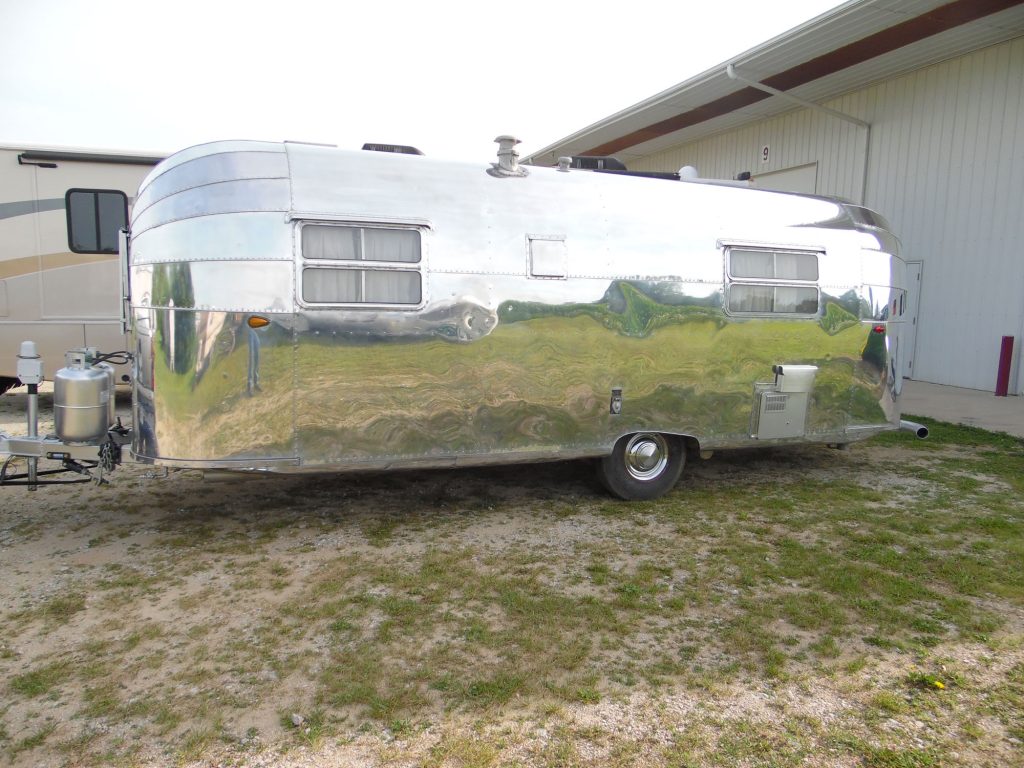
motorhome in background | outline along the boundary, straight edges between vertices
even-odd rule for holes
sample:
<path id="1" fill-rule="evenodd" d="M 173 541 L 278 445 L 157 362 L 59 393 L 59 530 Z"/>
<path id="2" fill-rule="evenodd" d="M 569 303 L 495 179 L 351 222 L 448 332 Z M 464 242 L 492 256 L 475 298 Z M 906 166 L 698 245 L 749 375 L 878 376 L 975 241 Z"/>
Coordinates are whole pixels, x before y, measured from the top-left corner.
<path id="1" fill-rule="evenodd" d="M 127 224 L 130 207 L 141 181 L 161 157 L 136 155 L 127 152 L 0 144 L 0 393 L 18 384 L 14 362 L 21 341 L 32 338 L 52 371 L 61 366 L 66 350 L 89 345 L 107 350 L 128 349 L 129 342 L 122 325 L 117 232 Z M 117 370 L 118 380 L 131 373 L 126 365 Z"/>

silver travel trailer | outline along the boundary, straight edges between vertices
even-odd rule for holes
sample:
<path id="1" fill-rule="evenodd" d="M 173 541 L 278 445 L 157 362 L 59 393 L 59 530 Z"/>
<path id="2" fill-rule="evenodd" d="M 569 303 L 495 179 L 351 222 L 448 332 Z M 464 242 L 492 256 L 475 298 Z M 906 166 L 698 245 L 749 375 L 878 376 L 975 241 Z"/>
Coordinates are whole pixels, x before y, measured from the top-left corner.
<path id="1" fill-rule="evenodd" d="M 688 454 L 744 446 L 815 442 L 839 445 L 900 427 L 898 357 L 906 289 L 897 241 L 879 215 L 845 202 L 710 183 L 639 178 L 623 174 L 520 166 L 511 137 L 501 137 L 497 163 L 459 164 L 414 155 L 351 151 L 295 143 L 220 142 L 184 150 L 155 167 L 140 188 L 129 227 L 130 317 L 134 339 L 132 458 L 165 467 L 295 472 L 454 466 L 596 457 L 606 486 L 621 498 L 653 498 L 673 487 Z M 22 455 L 57 456 L 74 442 L 66 461 L 80 461 L 104 444 L 110 469 L 124 435 L 106 434 L 102 397 L 85 396 L 97 419 L 80 429 L 81 410 L 68 410 L 54 450 L 17 443 Z M 90 368 L 89 353 L 79 352 L 67 369 L 67 389 Z"/>
<path id="2" fill-rule="evenodd" d="M 23 145 L 0 145 L 0 393 L 18 383 L 14 362 L 21 341 L 30 337 L 47 360 L 60 360 L 67 349 L 84 345 L 112 349 L 126 349 L 130 340 L 121 321 L 117 232 L 127 225 L 129 206 L 141 180 L 162 157 L 142 156 L 126 152 L 60 148 Z M 129 375 L 128 367 L 123 367 L 117 375 Z"/>

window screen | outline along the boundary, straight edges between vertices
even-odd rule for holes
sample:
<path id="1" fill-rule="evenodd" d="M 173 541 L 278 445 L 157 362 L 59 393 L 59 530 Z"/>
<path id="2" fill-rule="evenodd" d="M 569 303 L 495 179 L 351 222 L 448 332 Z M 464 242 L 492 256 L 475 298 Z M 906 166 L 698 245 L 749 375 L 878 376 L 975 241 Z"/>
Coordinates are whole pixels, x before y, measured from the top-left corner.
<path id="1" fill-rule="evenodd" d="M 819 292 L 816 283 L 819 276 L 818 253 L 767 249 L 743 248 L 730 248 L 728 252 L 728 265 L 729 285 L 728 308 L 731 313 L 817 315 L 819 308 Z"/>
<path id="2" fill-rule="evenodd" d="M 415 229 L 404 229 L 327 225 L 304 225 L 301 230 L 303 265 L 301 294 L 304 302 L 320 304 L 419 305 L 422 300 L 422 278 L 419 266 L 422 258 L 420 232 Z M 371 269 L 367 262 L 380 266 Z"/>
<path id="3" fill-rule="evenodd" d="M 387 229 L 313 225 L 302 227 L 302 245 L 304 258 L 309 259 L 399 262 L 404 263 L 417 263 L 421 260 L 420 247 L 420 235 L 417 230 L 405 229 Z"/>
<path id="4" fill-rule="evenodd" d="M 306 268 L 303 272 L 303 300 L 312 303 L 420 304 L 421 299 L 420 273 L 413 271 Z"/>
<path id="5" fill-rule="evenodd" d="M 817 288 L 802 286 L 758 285 L 742 283 L 733 283 L 729 290 L 729 311 L 736 313 L 752 313 L 817 314 L 819 303 Z"/>
<path id="6" fill-rule="evenodd" d="M 729 269 L 731 277 L 742 279 L 763 279 L 805 281 L 816 281 L 818 277 L 818 262 L 816 253 L 805 253 L 765 250 L 729 249 Z"/>
<path id="7" fill-rule="evenodd" d="M 107 253 L 116 254 L 118 250 L 119 231 L 127 226 L 127 196 L 123 192 L 116 190 L 95 190 L 73 189 L 66 193 L 66 206 L 69 249 L 76 253 Z"/>

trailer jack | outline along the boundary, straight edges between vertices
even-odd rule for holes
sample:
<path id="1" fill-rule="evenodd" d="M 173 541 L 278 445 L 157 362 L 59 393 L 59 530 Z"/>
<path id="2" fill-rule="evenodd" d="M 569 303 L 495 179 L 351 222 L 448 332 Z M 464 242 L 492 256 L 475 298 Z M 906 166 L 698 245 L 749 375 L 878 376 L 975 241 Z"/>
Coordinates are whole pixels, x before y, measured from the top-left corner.
<path id="1" fill-rule="evenodd" d="M 61 467 L 49 469 L 36 469 L 33 480 L 28 471 L 14 474 L 8 474 L 9 466 L 18 456 L 9 456 L 0 468 L 0 486 L 27 486 L 31 491 L 40 485 L 53 485 L 87 483 L 95 481 L 99 483 L 106 482 L 102 477 L 95 477 L 90 471 L 95 465 L 90 466 L 71 459 L 63 459 Z M 78 473 L 86 476 L 74 479 L 52 480 L 38 479 L 44 476 L 62 474 L 68 472 Z"/>
<path id="2" fill-rule="evenodd" d="M 83 458 L 59 449 L 60 445 L 54 438 L 37 438 L 30 443 L 24 438 L 20 441 L 23 452 L 10 454 L 0 467 L 0 486 L 25 486 L 32 490 L 41 485 L 73 484 L 94 482 L 98 485 L 109 483 L 105 476 L 110 473 L 121 463 L 122 445 L 114 436 L 123 440 L 130 436 L 130 431 L 121 426 L 119 422 L 100 446 L 74 446 L 75 454 L 80 454 L 85 447 L 98 458 Z M 12 462 L 23 457 L 30 465 L 25 472 L 10 474 Z M 61 466 L 45 469 L 38 468 L 39 459 L 59 461 Z M 76 474 L 82 477 L 43 480 L 39 477 L 57 475 L 66 473 Z M 47 447 L 54 447 L 54 450 L 43 451 Z M 26 447 L 37 450 L 30 452 Z"/>
<path id="3" fill-rule="evenodd" d="M 42 382 L 42 363 L 32 342 L 23 342 L 19 356 L 18 367 L 19 377 L 28 388 L 27 409 L 27 434 L 23 436 L 0 435 L 0 453 L 10 454 L 0 467 L 0 486 L 24 486 L 33 491 L 40 485 L 72 484 L 94 482 L 99 485 L 107 482 L 104 475 L 113 471 L 122 461 L 122 446 L 131 441 L 131 431 L 122 424 L 120 418 L 98 422 L 95 429 L 84 434 L 74 431 L 81 422 L 75 422 L 70 432 L 61 433 L 61 420 L 58 414 L 56 435 L 39 436 L 38 384 Z M 100 420 L 111 410 L 112 384 L 106 386 L 113 376 L 91 366 L 98 361 L 99 365 L 111 355 L 99 356 L 96 350 L 86 348 L 70 352 L 67 358 L 77 366 L 58 371 L 54 402 L 55 409 L 66 408 L 71 411 L 92 413 Z M 12 465 L 18 459 L 25 459 L 26 471 L 11 473 Z M 67 395 L 67 390 L 82 381 L 96 389 L 96 393 L 84 387 Z M 58 467 L 40 468 L 41 460 L 60 462 Z M 96 403 L 82 402 L 83 393 L 95 395 Z M 69 473 L 79 477 L 57 479 L 39 479 Z M 62 400 L 62 391 L 74 403 L 70 406 Z M 70 383 L 62 382 L 60 377 L 65 375 Z"/>

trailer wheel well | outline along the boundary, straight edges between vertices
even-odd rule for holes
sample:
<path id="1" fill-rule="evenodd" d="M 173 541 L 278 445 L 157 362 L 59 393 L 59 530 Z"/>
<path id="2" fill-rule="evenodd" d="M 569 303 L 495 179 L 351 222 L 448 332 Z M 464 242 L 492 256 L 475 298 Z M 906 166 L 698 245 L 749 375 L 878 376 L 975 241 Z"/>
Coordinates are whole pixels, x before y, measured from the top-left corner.
<path id="1" fill-rule="evenodd" d="M 686 462 L 687 450 L 683 437 L 667 433 L 641 431 L 625 435 L 617 441 L 611 454 L 602 457 L 598 465 L 598 474 L 605 487 L 614 495 L 626 500 L 649 500 L 657 498 L 670 490 L 678 479 Z"/>
<path id="2" fill-rule="evenodd" d="M 694 437 L 687 435 L 680 435 L 679 438 L 683 441 L 688 461 L 689 460 L 697 460 L 700 456 L 701 450 L 699 441 Z"/>

